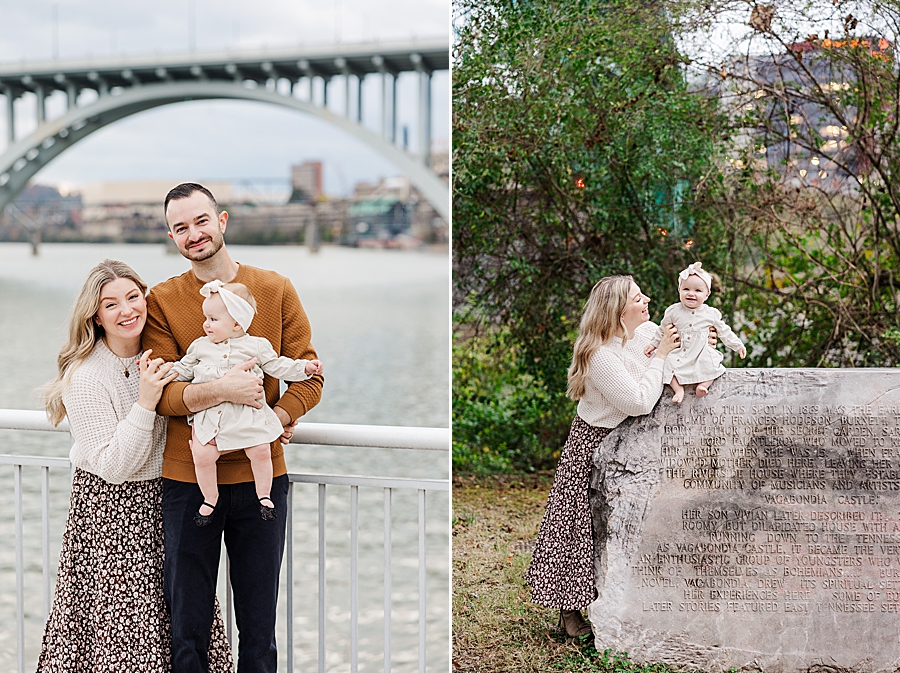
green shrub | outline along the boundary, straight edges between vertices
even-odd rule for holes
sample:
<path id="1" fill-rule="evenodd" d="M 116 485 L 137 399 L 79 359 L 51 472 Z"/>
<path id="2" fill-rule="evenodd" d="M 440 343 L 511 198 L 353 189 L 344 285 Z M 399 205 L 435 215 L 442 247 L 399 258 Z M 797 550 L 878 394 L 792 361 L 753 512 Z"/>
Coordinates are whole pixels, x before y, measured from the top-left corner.
<path id="1" fill-rule="evenodd" d="M 554 467 L 567 431 L 575 412 L 575 405 L 562 394 L 551 392 L 546 384 L 525 370 L 520 359 L 520 351 L 513 343 L 506 331 L 495 331 L 483 336 L 453 337 L 453 470 L 462 473 L 525 472 Z"/>

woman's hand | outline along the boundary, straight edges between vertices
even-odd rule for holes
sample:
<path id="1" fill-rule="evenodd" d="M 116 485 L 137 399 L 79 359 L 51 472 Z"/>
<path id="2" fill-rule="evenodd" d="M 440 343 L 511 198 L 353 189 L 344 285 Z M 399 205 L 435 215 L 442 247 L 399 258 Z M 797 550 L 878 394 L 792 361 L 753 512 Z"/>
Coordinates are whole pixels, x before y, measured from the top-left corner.
<path id="1" fill-rule="evenodd" d="M 172 371 L 173 363 L 167 363 L 162 358 L 150 359 L 151 348 L 139 357 L 138 364 L 140 375 L 138 403 L 141 407 L 154 412 L 159 401 L 164 387 L 177 377 L 177 372 Z"/>
<path id="2" fill-rule="evenodd" d="M 717 331 L 715 327 L 711 326 L 708 331 L 708 345 L 713 348 L 716 348 L 717 342 Z"/>
<path id="3" fill-rule="evenodd" d="M 674 324 L 669 324 L 664 327 L 664 334 L 656 351 L 655 358 L 665 359 L 672 351 L 680 346 L 680 337 Z"/>

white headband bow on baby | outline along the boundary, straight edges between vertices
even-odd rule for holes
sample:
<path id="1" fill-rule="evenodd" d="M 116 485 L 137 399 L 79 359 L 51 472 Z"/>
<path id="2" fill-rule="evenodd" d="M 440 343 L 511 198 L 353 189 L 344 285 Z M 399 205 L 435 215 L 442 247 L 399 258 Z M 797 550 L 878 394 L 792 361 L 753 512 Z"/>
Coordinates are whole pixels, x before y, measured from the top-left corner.
<path id="1" fill-rule="evenodd" d="M 706 284 L 708 291 L 711 290 L 711 275 L 702 269 L 702 262 L 695 262 L 679 273 L 679 286 L 691 275 L 696 275 Z"/>
<path id="2" fill-rule="evenodd" d="M 246 333 L 253 319 L 255 311 L 249 302 L 229 290 L 224 288 L 225 283 L 219 280 L 214 280 L 205 284 L 200 290 L 200 294 L 206 298 L 210 297 L 211 293 L 216 292 L 222 298 L 229 313 L 241 326 Z"/>

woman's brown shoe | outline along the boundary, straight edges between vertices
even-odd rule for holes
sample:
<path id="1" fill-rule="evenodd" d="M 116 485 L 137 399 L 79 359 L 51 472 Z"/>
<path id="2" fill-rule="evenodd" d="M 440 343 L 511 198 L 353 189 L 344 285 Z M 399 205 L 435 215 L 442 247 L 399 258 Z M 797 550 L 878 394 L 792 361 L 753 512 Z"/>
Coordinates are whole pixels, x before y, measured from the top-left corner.
<path id="1" fill-rule="evenodd" d="M 558 628 L 565 631 L 568 636 L 573 637 L 578 637 L 588 635 L 592 633 L 591 625 L 583 618 L 580 610 L 561 610 L 560 613 Z"/>

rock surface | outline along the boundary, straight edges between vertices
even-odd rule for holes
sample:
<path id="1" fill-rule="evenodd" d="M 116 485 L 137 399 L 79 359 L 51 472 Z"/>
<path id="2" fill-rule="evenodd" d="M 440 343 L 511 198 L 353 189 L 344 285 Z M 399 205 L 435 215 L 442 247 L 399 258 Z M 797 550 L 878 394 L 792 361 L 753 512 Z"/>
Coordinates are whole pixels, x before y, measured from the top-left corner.
<path id="1" fill-rule="evenodd" d="M 595 566 L 599 598 L 588 610 L 599 649 L 625 651 L 637 662 L 663 662 L 679 668 L 716 672 L 734 669 L 777 673 L 823 667 L 870 673 L 900 669 L 900 369 L 730 370 L 713 384 L 707 397 L 696 399 L 690 386 L 682 405 L 674 405 L 669 387 L 651 415 L 628 420 L 606 437 L 594 456 L 591 501 L 595 532 Z"/>

